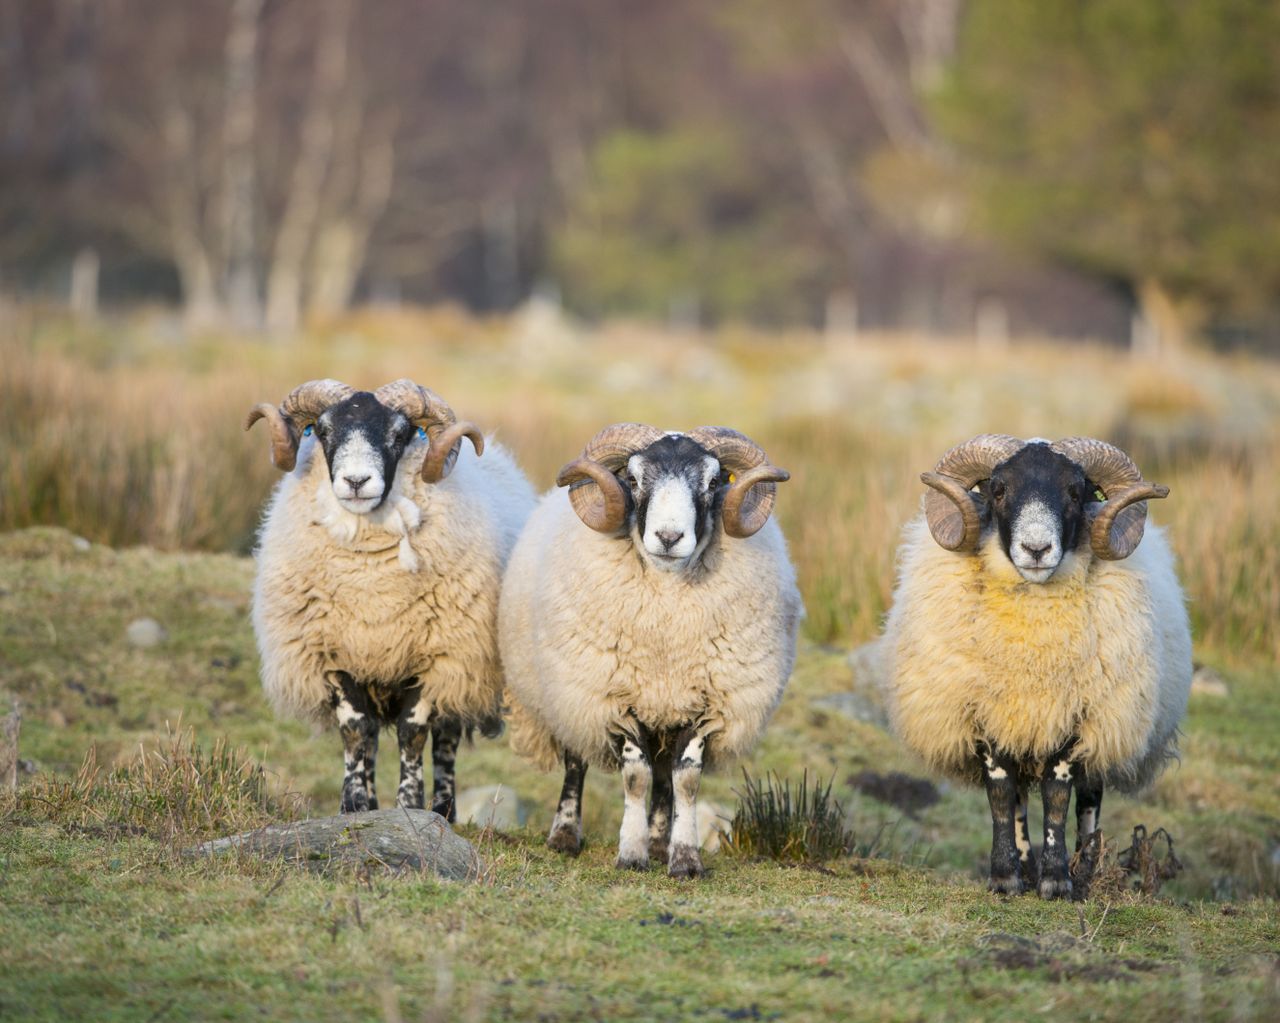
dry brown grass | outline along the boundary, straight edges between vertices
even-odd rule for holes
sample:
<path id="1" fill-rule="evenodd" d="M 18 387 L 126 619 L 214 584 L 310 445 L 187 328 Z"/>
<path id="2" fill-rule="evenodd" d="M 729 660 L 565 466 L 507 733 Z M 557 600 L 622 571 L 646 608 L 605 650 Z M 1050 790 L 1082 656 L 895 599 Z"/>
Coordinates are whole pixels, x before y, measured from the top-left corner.
<path id="1" fill-rule="evenodd" d="M 562 324 L 518 318 L 477 321 L 450 309 L 426 313 L 369 313 L 327 324 L 302 340 L 274 345 L 235 337 L 176 343 L 147 319 L 88 332 L 44 315 L 11 325 L 0 339 L 0 529 L 52 522 L 110 544 L 247 551 L 263 500 L 274 479 L 263 436 L 241 434 L 242 415 L 255 401 L 277 400 L 301 380 L 330 375 L 367 388 L 405 374 L 431 386 L 513 448 L 538 488 L 604 423 L 629 418 L 671 428 L 721 422 L 749 432 L 794 474 L 777 506 L 800 574 L 813 639 L 851 643 L 874 635 L 891 592 L 894 550 L 901 525 L 919 506 L 918 473 L 955 441 L 988 429 L 1025 436 L 1087 433 L 1122 442 L 1150 475 L 1174 487 L 1174 497 L 1152 511 L 1168 525 L 1182 562 L 1198 638 L 1227 660 L 1239 653 L 1274 655 L 1272 630 L 1280 615 L 1280 369 L 1270 364 L 1197 355 L 1175 364 L 1138 363 L 1113 350 L 1026 343 L 1003 353 L 978 351 L 969 343 L 894 335 L 831 348 L 812 335 L 670 334 L 624 324 L 587 334 Z"/>

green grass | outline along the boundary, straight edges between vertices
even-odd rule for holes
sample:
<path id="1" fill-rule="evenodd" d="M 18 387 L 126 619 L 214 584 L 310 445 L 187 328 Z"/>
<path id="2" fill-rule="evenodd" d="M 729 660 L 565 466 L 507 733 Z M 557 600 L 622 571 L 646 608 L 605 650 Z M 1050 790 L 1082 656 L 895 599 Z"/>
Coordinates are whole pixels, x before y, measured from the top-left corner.
<path id="1" fill-rule="evenodd" d="M 754 1019 L 961 1019 L 1063 1014 L 1068 1018 L 1273 1019 L 1280 1011 L 1280 914 L 1272 852 L 1280 838 L 1280 710 L 1273 664 L 1217 658 L 1232 693 L 1192 697 L 1183 760 L 1144 800 L 1107 796 L 1102 820 L 1120 849 L 1135 824 L 1169 829 L 1187 869 L 1155 899 L 1112 893 L 1084 906 L 992 897 L 981 882 L 990 829 L 982 793 L 952 787 L 916 818 L 862 796 L 848 782 L 861 770 L 922 772 L 887 732 L 815 701 L 855 685 L 846 650 L 806 644 L 787 695 L 748 771 L 831 780 L 860 850 L 874 844 L 878 859 L 838 858 L 817 869 L 723 854 L 707 857 L 708 877 L 692 884 L 613 870 L 621 798 L 617 777 L 591 772 L 586 798 L 587 851 L 576 861 L 561 860 L 541 845 L 559 783 L 514 761 L 502 742 L 479 740 L 459 756 L 460 785 L 508 783 L 531 809 L 527 827 L 507 837 L 467 830 L 490 866 L 485 884 L 455 887 L 420 877 L 318 876 L 268 863 L 190 861 L 174 854 L 188 838 L 237 820 L 177 815 L 168 827 L 145 827 L 168 811 L 120 800 L 120 793 L 160 790 L 197 762 L 211 801 L 247 815 L 290 812 L 272 801 L 295 795 L 321 814 L 336 808 L 341 768 L 336 736 L 273 718 L 259 690 L 247 606 L 252 564 L 235 556 L 77 547 L 65 530 L 38 529 L 0 535 L 0 684 L 24 703 L 23 752 L 41 768 L 17 803 L 0 804 L 0 1019 Z M 24 796 L 70 783 L 92 744 L 102 771 L 80 801 L 144 827 L 98 829 Z M 123 639 L 128 622 L 145 614 L 159 619 L 170 635 L 162 646 L 136 650 Z M 731 812 L 742 776 L 731 772 L 707 778 L 703 793 Z M 171 732 L 189 728 L 205 753 L 173 752 Z M 266 794 L 241 772 L 255 762 L 265 767 Z M 167 750 L 174 771 L 160 770 L 155 751 Z M 138 770 L 151 757 L 150 783 Z"/>

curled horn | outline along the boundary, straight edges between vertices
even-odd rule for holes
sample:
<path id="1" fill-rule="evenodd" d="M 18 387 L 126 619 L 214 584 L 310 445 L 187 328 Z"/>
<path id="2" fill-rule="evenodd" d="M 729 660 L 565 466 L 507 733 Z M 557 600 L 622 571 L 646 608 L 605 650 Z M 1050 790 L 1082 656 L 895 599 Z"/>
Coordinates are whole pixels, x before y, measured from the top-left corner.
<path id="1" fill-rule="evenodd" d="M 1090 532 L 1090 545 L 1095 556 L 1103 560 L 1120 560 L 1132 554 L 1142 539 L 1147 512 L 1146 500 L 1165 498 L 1169 492 L 1169 487 L 1144 481 L 1135 463 L 1119 448 L 1096 439 L 1083 437 L 1070 437 L 1054 443 L 1052 448 L 1081 466 L 1089 480 L 1098 485 L 1106 498 L 1093 520 Z"/>
<path id="2" fill-rule="evenodd" d="M 354 389 L 332 378 L 307 382 L 294 389 L 284 400 L 278 408 L 267 403 L 260 403 L 251 409 L 244 422 L 244 429 L 248 430 L 260 419 L 266 419 L 270 428 L 273 464 L 281 471 L 291 471 L 295 467 L 298 447 L 302 430 L 327 409 L 352 394 Z"/>
<path id="3" fill-rule="evenodd" d="M 1009 458 L 1023 446 L 1024 442 L 1011 436 L 998 434 L 983 434 L 954 447 L 944 454 L 933 470 L 922 474 L 920 479 L 932 489 L 926 498 L 926 519 L 931 533 L 936 542 L 945 549 L 969 553 L 976 550 L 986 511 L 985 502 L 970 489 L 980 481 L 989 478 L 994 467 Z"/>
<path id="4" fill-rule="evenodd" d="M 465 437 L 470 440 L 477 456 L 483 455 L 484 437 L 474 422 L 458 421 L 452 409 L 440 396 L 408 379 L 402 378 L 382 386 L 374 392 L 378 402 L 402 412 L 409 419 L 427 430 L 430 445 L 421 466 L 421 478 L 428 483 L 438 483 L 447 477 L 453 468 L 461 449 L 461 440 Z"/>
<path id="5" fill-rule="evenodd" d="M 722 515 L 725 534 L 735 538 L 746 538 L 760 530 L 768 520 L 776 497 L 776 484 L 790 479 L 790 472 L 770 464 L 762 448 L 743 434 L 726 427 L 704 426 L 691 431 L 688 436 L 708 450 L 734 478 L 724 498 Z"/>
<path id="6" fill-rule="evenodd" d="M 629 493 L 616 474 L 632 456 L 664 436 L 663 432 L 653 427 L 635 423 L 618 423 L 604 428 L 587 444 L 579 458 L 565 465 L 556 476 L 556 486 L 569 487 L 569 498 L 574 511 L 587 526 L 601 533 L 614 533 L 625 527 L 630 499 Z"/>

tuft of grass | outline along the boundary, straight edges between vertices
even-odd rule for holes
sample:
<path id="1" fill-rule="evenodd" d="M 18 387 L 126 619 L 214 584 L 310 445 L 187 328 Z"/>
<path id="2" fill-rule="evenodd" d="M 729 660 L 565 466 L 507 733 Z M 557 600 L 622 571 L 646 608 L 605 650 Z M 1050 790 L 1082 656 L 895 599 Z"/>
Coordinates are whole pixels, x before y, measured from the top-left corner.
<path id="1" fill-rule="evenodd" d="M 846 826 L 844 809 L 831 796 L 832 780 L 825 785 L 815 776 L 812 782 L 806 768 L 794 793 L 790 781 L 773 774 L 754 780 L 744 768 L 744 789 L 738 793 L 739 800 L 727 845 L 733 852 L 750 857 L 760 857 L 787 862 L 814 863 L 851 855 L 855 849 L 855 836 Z"/>
<path id="2" fill-rule="evenodd" d="M 70 777 L 42 775 L 16 793 L 15 813 L 19 818 L 42 820 L 72 831 L 111 837 L 137 835 L 170 842 L 185 841 L 237 832 L 296 817 L 301 803 L 294 797 L 271 794 L 264 769 L 243 750 L 219 735 L 208 752 L 195 742 L 192 730 L 178 728 L 150 749 L 140 746 L 134 758 L 107 772 L 98 761 L 97 746 L 90 746 L 78 771 Z"/>

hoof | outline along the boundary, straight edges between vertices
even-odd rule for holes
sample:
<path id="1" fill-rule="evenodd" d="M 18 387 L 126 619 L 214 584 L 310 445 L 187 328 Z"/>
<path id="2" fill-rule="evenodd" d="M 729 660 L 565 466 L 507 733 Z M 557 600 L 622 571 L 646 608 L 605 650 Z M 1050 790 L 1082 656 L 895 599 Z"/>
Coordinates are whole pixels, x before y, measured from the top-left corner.
<path id="1" fill-rule="evenodd" d="M 1004 895 L 1021 895 L 1025 890 L 1022 878 L 1019 874 L 1000 876 L 992 875 L 989 881 L 989 890 L 994 893 Z"/>
<path id="2" fill-rule="evenodd" d="M 575 857 L 579 855 L 583 845 L 581 836 L 569 828 L 561 828 L 552 832 L 547 840 L 547 846 L 552 850 L 559 853 Z"/>
<path id="3" fill-rule="evenodd" d="M 340 805 L 340 813 L 364 812 L 373 808 L 368 793 L 362 789 L 343 793 Z"/>
<path id="4" fill-rule="evenodd" d="M 647 857 L 633 857 L 620 855 L 616 861 L 615 867 L 620 870 L 629 870 L 639 872 L 644 872 L 648 870 L 649 866 L 649 862 Z"/>
<path id="5" fill-rule="evenodd" d="M 677 845 L 672 848 L 669 859 L 668 874 L 672 878 L 687 879 L 702 877 L 704 870 L 697 849 L 686 845 Z"/>
<path id="6" fill-rule="evenodd" d="M 1069 878 L 1056 879 L 1052 878 L 1042 878 L 1039 883 L 1038 893 L 1041 899 L 1051 900 L 1058 899 L 1069 899 L 1072 891 L 1072 884 Z"/>

